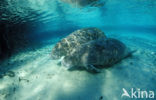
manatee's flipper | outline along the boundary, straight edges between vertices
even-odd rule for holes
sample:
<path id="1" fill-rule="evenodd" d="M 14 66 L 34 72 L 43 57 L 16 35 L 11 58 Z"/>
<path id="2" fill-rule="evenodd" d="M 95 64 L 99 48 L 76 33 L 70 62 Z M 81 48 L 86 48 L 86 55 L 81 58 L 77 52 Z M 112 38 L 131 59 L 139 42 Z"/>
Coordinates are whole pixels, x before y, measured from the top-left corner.
<path id="1" fill-rule="evenodd" d="M 57 65 L 60 66 L 61 66 L 61 61 L 57 62 Z"/>
<path id="2" fill-rule="evenodd" d="M 61 63 L 65 56 L 63 56 L 58 60 L 57 65 L 61 66 Z"/>
<path id="3" fill-rule="evenodd" d="M 69 66 L 71 67 L 67 68 L 67 70 L 72 71 L 78 68 L 75 66 Z"/>
<path id="4" fill-rule="evenodd" d="M 101 71 L 92 65 L 87 65 L 86 67 L 87 71 L 95 73 L 100 73 Z"/>

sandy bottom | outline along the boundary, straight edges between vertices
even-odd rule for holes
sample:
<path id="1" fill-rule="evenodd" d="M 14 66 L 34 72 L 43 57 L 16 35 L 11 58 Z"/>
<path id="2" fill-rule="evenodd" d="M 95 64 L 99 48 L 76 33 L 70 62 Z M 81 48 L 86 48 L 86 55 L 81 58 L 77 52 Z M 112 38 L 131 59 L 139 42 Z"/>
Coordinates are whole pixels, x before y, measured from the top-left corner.
<path id="1" fill-rule="evenodd" d="M 134 50 L 135 49 L 137 50 L 132 57 L 123 60 L 119 63 L 111 67 L 106 69 L 102 69 L 102 72 L 98 74 L 92 74 L 85 71 L 69 71 L 62 67 L 57 65 L 57 61 L 53 61 L 50 57 L 51 49 L 54 44 L 49 45 L 52 40 L 44 43 L 49 44 L 39 49 L 35 49 L 32 51 L 28 51 L 20 53 L 14 56 L 8 60 L 4 62 L 0 66 L 7 70 L 14 72 L 15 76 L 13 75 L 5 75 L 0 78 L 0 100 L 127 100 L 127 97 L 121 98 L 122 93 L 123 93 L 122 89 L 125 88 L 128 92 L 132 88 L 136 89 L 139 88 L 142 90 L 150 91 L 149 90 L 155 91 L 156 89 L 156 42 L 151 35 L 144 36 L 136 35 L 131 35 L 127 36 L 127 34 L 122 34 L 118 36 L 114 34 L 109 34 L 108 36 L 114 37 L 122 41 L 129 47 Z"/>

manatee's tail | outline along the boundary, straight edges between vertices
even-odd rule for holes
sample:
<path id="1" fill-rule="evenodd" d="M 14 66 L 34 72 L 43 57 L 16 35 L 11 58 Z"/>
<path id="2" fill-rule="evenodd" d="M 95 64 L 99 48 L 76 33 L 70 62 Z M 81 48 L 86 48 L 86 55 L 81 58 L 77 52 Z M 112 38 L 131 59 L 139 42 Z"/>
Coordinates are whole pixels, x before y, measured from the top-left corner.
<path id="1" fill-rule="evenodd" d="M 138 50 L 131 50 L 133 51 L 129 51 L 128 54 L 123 58 L 127 58 L 133 56 L 131 55 L 137 51 Z"/>

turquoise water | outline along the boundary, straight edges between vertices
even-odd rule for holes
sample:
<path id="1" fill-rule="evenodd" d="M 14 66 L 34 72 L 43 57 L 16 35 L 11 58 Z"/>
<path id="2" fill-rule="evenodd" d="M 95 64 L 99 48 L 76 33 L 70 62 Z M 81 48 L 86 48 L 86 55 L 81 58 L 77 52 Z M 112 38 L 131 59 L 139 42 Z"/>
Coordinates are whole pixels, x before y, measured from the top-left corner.
<path id="1" fill-rule="evenodd" d="M 1 16 L 1 20 L 12 20 L 12 23 L 17 24 L 27 24 L 32 32 L 27 34 L 28 39 L 33 40 L 33 45 L 31 45 L 20 52 L 15 54 L 1 63 L 1 67 L 5 70 L 13 71 L 16 76 L 12 77 L 6 75 L 0 79 L 0 100 L 129 100 L 134 98 L 121 97 L 124 87 L 130 94 L 131 88 L 140 89 L 143 91 L 155 91 L 155 96 L 156 94 L 156 27 L 156 0 L 101 0 L 102 5 L 94 7 L 89 5 L 83 6 L 76 6 L 73 3 L 63 2 L 59 0 L 29 0 L 25 1 L 19 0 L 6 0 L 6 2 L 1 1 L 4 5 L 0 7 L 2 10 L 6 9 Z M 133 56 L 123 60 L 119 63 L 109 68 L 104 68 L 100 74 L 92 74 L 85 71 L 68 71 L 65 67 L 57 65 L 57 61 L 51 59 L 50 56 L 53 47 L 58 41 L 77 29 L 85 28 L 86 27 L 96 27 L 100 29 L 109 37 L 116 38 L 124 43 L 133 50 L 138 50 L 133 55 Z M 154 99 L 144 98 L 139 98 L 139 100 L 155 100 L 156 96 Z"/>

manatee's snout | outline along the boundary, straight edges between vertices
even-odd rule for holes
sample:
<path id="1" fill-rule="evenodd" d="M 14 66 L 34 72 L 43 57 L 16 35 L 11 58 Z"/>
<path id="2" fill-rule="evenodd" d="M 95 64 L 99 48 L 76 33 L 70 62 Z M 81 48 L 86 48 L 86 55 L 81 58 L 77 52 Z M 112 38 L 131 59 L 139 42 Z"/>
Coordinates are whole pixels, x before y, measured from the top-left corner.
<path id="1" fill-rule="evenodd" d="M 68 58 L 70 57 L 64 57 L 61 62 L 61 65 L 64 66 L 69 69 L 72 65 L 72 61 Z"/>

